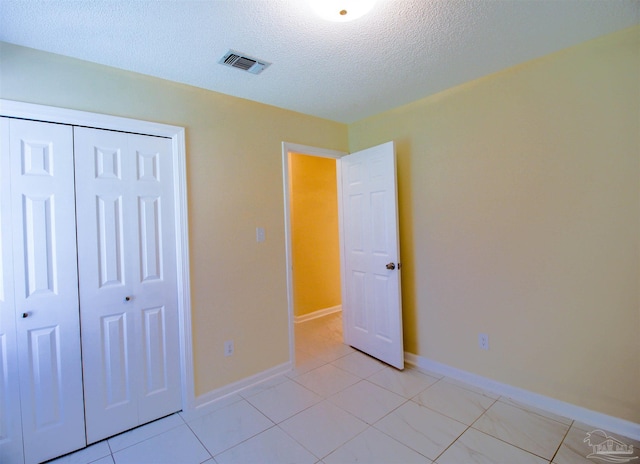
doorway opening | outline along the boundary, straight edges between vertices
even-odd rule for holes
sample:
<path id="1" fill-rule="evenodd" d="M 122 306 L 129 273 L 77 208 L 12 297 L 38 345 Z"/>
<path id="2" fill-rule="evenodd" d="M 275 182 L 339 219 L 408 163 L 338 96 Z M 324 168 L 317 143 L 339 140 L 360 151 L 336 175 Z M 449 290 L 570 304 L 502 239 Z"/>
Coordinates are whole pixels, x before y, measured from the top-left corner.
<path id="1" fill-rule="evenodd" d="M 350 349 L 343 344 L 341 293 L 341 270 L 338 192 L 336 161 L 346 153 L 287 143 L 283 143 L 283 167 L 284 181 L 289 319 L 290 358 L 296 369 L 308 370 L 330 361 L 327 357 L 340 356 Z"/>
<path id="2" fill-rule="evenodd" d="M 395 144 L 391 141 L 350 154 L 291 144 L 283 143 L 283 167 L 285 210 L 285 228 L 289 322 L 290 360 L 295 365 L 296 356 L 295 335 L 296 300 L 294 280 L 296 266 L 293 249 L 292 204 L 291 198 L 292 154 L 332 158 L 336 168 L 336 184 L 337 196 L 340 275 L 342 302 L 344 306 L 342 326 L 343 338 L 352 347 L 399 369 L 404 369 L 404 360 L 398 231 L 398 219 Z M 311 206 L 311 221 L 302 231 L 303 235 L 321 226 L 317 216 L 317 207 Z M 351 349 L 342 342 L 336 349 Z M 311 279 L 311 285 L 318 286 L 318 280 Z"/>

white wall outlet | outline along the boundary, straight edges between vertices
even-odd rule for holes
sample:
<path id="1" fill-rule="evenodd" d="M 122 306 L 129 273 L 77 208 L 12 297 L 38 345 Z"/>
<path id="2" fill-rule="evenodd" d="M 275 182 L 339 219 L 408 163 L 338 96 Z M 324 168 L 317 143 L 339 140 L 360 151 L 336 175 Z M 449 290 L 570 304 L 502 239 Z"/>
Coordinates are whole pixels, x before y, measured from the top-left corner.
<path id="1" fill-rule="evenodd" d="M 265 230 L 263 227 L 259 227 L 257 228 L 256 229 L 256 241 L 260 243 L 265 241 Z"/>
<path id="2" fill-rule="evenodd" d="M 480 333 L 478 336 L 478 344 L 480 348 L 484 350 L 488 350 L 489 348 L 489 339 L 488 334 Z"/>
<path id="3" fill-rule="evenodd" d="M 234 344 L 232 340 L 228 341 L 227 340 L 224 344 L 224 355 L 227 356 L 231 356 L 234 352 Z"/>

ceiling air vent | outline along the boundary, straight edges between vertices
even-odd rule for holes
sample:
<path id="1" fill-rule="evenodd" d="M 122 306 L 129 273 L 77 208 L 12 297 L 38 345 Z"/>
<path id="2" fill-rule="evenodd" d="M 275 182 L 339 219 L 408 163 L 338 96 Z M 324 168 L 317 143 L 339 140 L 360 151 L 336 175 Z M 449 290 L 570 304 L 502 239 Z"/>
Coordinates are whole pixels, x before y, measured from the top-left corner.
<path id="1" fill-rule="evenodd" d="M 231 50 L 229 50 L 219 61 L 220 64 L 232 67 L 255 74 L 259 74 L 266 68 L 272 64 L 270 63 L 256 58 L 250 57 L 244 54 Z"/>

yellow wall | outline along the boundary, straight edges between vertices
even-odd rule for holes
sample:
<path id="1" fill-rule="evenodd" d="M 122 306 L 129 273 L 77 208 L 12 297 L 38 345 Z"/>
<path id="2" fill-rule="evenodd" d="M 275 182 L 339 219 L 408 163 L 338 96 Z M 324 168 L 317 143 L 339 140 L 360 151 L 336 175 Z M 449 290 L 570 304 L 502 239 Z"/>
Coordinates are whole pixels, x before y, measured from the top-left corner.
<path id="1" fill-rule="evenodd" d="M 340 262 L 337 200 L 336 163 L 334 159 L 296 154 L 291 154 L 289 159 L 291 178 L 291 224 L 294 301 L 295 316 L 302 316 L 312 312 L 337 306 L 341 303 Z"/>
<path id="2" fill-rule="evenodd" d="M 189 227 L 196 393 L 200 395 L 288 361 L 288 323 L 284 229 L 284 207 L 281 145 L 284 141 L 345 151 L 347 144 L 347 129 L 344 125 L 196 88 L 60 56 L 2 43 L 0 53 L 0 98 L 154 121 L 186 127 Z M 223 357 L 223 342 L 231 339 L 235 340 L 235 354 L 230 357 Z M 259 226 L 266 228 L 266 242 L 256 244 L 255 229 Z"/>
<path id="3" fill-rule="evenodd" d="M 640 27 L 635 27 L 504 71 L 349 126 L 350 150 L 354 151 L 393 139 L 397 142 L 405 340 L 405 350 L 430 359 L 538 393 L 640 423 Z M 490 351 L 478 350 L 477 334 L 489 333 Z"/>
<path id="4" fill-rule="evenodd" d="M 287 361 L 288 356 L 281 141 L 341 150 L 356 150 L 394 139 L 397 144 L 406 351 L 490 378 L 625 419 L 640 422 L 640 87 L 640 28 L 636 27 L 521 65 L 348 126 L 128 72 L 6 44 L 0 46 L 0 97 L 10 99 L 186 126 L 193 323 L 197 394 L 202 394 Z M 476 346 L 479 331 L 490 335 L 490 351 L 480 351 Z M 223 341 L 234 338 L 237 352 L 231 357 L 223 358 Z M 255 243 L 256 226 L 266 227 L 267 242 Z"/>

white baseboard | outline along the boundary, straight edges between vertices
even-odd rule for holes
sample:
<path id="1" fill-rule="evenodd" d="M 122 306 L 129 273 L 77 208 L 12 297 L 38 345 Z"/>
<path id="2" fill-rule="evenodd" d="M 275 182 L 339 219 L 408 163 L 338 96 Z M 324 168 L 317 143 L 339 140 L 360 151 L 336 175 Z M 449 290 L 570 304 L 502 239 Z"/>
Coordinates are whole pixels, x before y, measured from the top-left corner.
<path id="1" fill-rule="evenodd" d="M 405 352 L 405 360 L 407 364 L 470 384 L 530 406 L 551 412 L 592 426 L 636 440 L 640 440 L 640 424 L 611 416 L 526 390 L 506 384 L 459 369 L 410 353 Z"/>
<path id="2" fill-rule="evenodd" d="M 183 410 L 182 415 L 188 420 L 195 418 L 226 405 L 241 399 L 235 396 L 245 390 L 280 375 L 290 372 L 293 368 L 292 362 L 287 362 L 228 385 L 196 397 L 193 408 L 189 410 Z"/>
<path id="3" fill-rule="evenodd" d="M 425 358 L 405 351 L 405 359 L 406 363 L 420 369 L 438 374 L 470 384 L 530 406 L 551 412 L 603 430 L 636 440 L 640 440 L 640 424 L 591 410 L 488 378 Z M 275 377 L 291 371 L 294 367 L 290 361 L 267 370 L 199 396 L 195 398 L 193 409 L 183 411 L 183 416 L 188 420 L 202 415 L 240 399 L 236 394 Z"/>
<path id="4" fill-rule="evenodd" d="M 294 323 L 299 323 L 304 322 L 322 317 L 331 314 L 342 311 L 342 305 L 338 305 L 336 306 L 327 308 L 319 310 L 300 316 L 294 316 Z"/>

